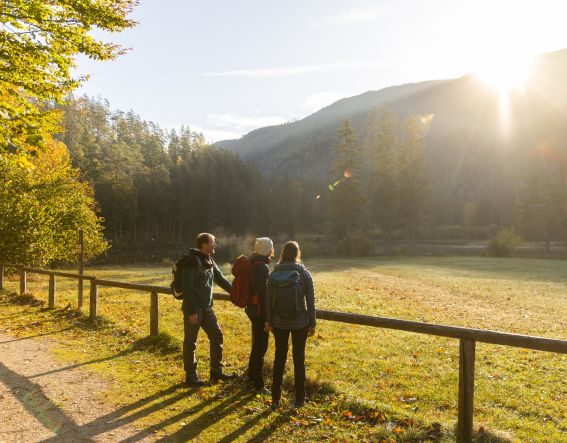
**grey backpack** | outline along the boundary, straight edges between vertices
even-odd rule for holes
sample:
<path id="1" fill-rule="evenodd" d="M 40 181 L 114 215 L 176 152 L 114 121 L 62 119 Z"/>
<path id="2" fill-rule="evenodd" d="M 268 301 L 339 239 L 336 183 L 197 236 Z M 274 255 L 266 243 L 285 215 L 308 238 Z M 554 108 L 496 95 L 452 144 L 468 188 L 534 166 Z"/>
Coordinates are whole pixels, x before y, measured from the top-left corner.
<path id="1" fill-rule="evenodd" d="M 295 269 L 289 270 L 279 270 L 271 272 L 268 282 L 272 295 L 272 311 L 275 317 L 287 319 L 297 318 L 301 313 L 305 312 L 304 294 L 301 282 L 302 273 Z"/>

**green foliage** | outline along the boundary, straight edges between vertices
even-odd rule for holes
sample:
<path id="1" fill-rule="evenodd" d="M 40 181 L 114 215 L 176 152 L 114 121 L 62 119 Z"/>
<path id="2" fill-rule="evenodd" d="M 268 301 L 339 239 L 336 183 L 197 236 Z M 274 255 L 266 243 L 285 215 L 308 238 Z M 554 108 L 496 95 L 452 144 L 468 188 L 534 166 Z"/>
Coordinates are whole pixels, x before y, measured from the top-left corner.
<path id="1" fill-rule="evenodd" d="M 347 236 L 350 230 L 357 227 L 360 222 L 363 200 L 361 189 L 361 153 L 356 134 L 349 121 L 345 120 L 337 132 L 337 139 L 334 149 L 334 161 L 332 173 L 336 182 L 328 186 L 331 192 L 331 223 L 333 227 L 333 233 L 340 238 Z"/>
<path id="2" fill-rule="evenodd" d="M 398 171 L 399 195 L 398 205 L 400 222 L 410 235 L 410 247 L 412 254 L 415 250 L 415 242 L 417 230 L 423 223 L 426 204 L 424 200 L 427 181 L 423 152 L 424 137 L 423 126 L 419 117 L 414 115 L 408 115 L 403 123 L 403 139 L 400 148 Z"/>
<path id="3" fill-rule="evenodd" d="M 101 219 L 95 214 L 95 204 L 92 190 L 88 184 L 81 182 L 77 171 L 71 168 L 69 154 L 61 143 L 46 139 L 47 150 L 38 153 L 29 167 L 22 167 L 12 156 L 0 156 L 0 246 L 0 260 L 27 265 L 42 266 L 55 261 L 76 262 L 77 256 L 78 230 L 84 230 L 85 254 L 87 259 L 104 251 L 107 247 L 102 235 Z"/>
<path id="4" fill-rule="evenodd" d="M 261 176 L 255 167 L 240 160 L 237 154 L 208 146 L 201 134 L 184 127 L 179 130 L 163 131 L 154 123 L 141 120 L 137 114 L 110 110 L 108 102 L 82 97 L 71 101 L 63 107 L 64 113 L 63 123 L 64 133 L 59 136 L 71 153 L 73 163 L 92 184 L 105 221 L 106 234 L 116 247 L 127 249 L 134 243 L 161 243 L 168 241 L 185 245 L 192 241 L 196 232 L 210 230 L 241 234 L 249 232 L 271 235 L 277 232 L 288 232 L 292 237 L 297 231 L 312 229 L 318 225 L 314 220 L 323 216 L 315 198 L 316 190 L 309 180 L 296 181 L 286 178 L 272 182 Z"/>
<path id="5" fill-rule="evenodd" d="M 514 251 L 522 242 L 524 239 L 513 230 L 515 229 L 505 228 L 499 231 L 496 236 L 489 240 L 486 250 L 487 255 L 494 257 L 510 257 Z"/>
<path id="6" fill-rule="evenodd" d="M 116 0 L 111 2 L 104 0 L 79 1 L 67 0 L 42 1 L 38 0 L 1 0 L 0 8 L 0 153 L 18 150 L 22 156 L 44 146 L 45 133 L 53 133 L 57 123 L 58 112 L 43 104 L 55 101 L 60 102 L 86 78 L 73 78 L 72 69 L 76 67 L 76 57 L 80 54 L 96 60 L 110 60 L 125 52 L 119 45 L 98 40 L 89 34 L 93 30 L 116 32 L 135 26 L 135 22 L 127 18 L 138 0 Z"/>
<path id="7" fill-rule="evenodd" d="M 398 197 L 399 189 L 397 178 L 396 122 L 393 113 L 386 107 L 373 109 L 367 116 L 366 127 L 365 153 L 368 159 L 368 166 L 367 170 L 368 178 L 370 228 L 378 227 L 384 235 L 384 253 L 388 255 L 391 251 L 392 241 L 392 232 L 397 226 Z"/>
<path id="8" fill-rule="evenodd" d="M 521 227 L 523 232 L 529 233 L 532 237 L 544 240 L 546 253 L 550 252 L 550 244 L 553 239 L 567 239 L 567 153 L 561 153 L 558 158 L 546 158 L 549 156 L 539 155 L 534 160 L 532 168 L 527 173 L 516 200 L 517 216 L 517 224 Z"/>

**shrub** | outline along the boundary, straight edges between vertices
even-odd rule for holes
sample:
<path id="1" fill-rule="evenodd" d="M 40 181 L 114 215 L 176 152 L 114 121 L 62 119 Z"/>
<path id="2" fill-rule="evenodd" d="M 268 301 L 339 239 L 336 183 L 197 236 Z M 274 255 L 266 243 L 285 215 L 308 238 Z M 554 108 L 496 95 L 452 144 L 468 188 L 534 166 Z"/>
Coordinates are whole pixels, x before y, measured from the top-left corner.
<path id="1" fill-rule="evenodd" d="M 511 228 L 505 228 L 498 231 L 497 235 L 491 238 L 488 243 L 486 250 L 486 255 L 494 257 L 507 257 L 511 256 L 515 249 L 523 242 L 523 238 L 519 235 Z"/>
<path id="2" fill-rule="evenodd" d="M 365 256 L 369 255 L 372 249 L 372 244 L 368 237 L 363 232 L 359 231 L 355 231 L 350 233 L 346 239 L 342 240 L 337 243 L 337 254 L 341 255 L 354 256 Z"/>

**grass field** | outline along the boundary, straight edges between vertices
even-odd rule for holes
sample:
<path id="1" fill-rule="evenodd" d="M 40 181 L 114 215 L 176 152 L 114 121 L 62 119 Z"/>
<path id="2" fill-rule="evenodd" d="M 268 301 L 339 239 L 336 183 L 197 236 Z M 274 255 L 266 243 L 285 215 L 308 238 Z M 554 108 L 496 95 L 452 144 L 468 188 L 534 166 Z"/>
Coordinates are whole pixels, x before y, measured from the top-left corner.
<path id="1" fill-rule="evenodd" d="M 94 329 L 70 311 L 51 311 L 15 302 L 15 298 L 3 294 L 0 306 L 0 328 L 21 335 L 47 334 L 57 341 L 59 358 L 93 369 L 113 381 L 104 396 L 105 401 L 124 407 L 126 417 L 143 430 L 140 435 L 152 434 L 170 441 L 194 439 L 205 441 L 290 440 L 453 441 L 457 404 L 458 340 L 320 321 L 315 336 L 308 341 L 307 360 L 311 402 L 297 413 L 285 405 L 280 413 L 269 412 L 269 398 L 255 397 L 237 383 L 207 387 L 195 393 L 178 386 L 183 376 L 179 344 L 182 334 L 181 304 L 170 296 L 160 296 L 160 347 L 145 339 L 149 329 L 149 294 L 99 287 L 99 313 L 104 320 Z M 306 265 L 313 271 L 318 308 L 520 333 L 565 339 L 567 335 L 567 262 L 554 260 L 436 257 L 413 258 L 307 259 Z M 567 356 L 478 343 L 477 348 L 475 398 L 475 429 L 480 430 L 478 441 L 532 441 L 567 442 Z M 216 302 L 215 309 L 225 336 L 225 360 L 229 370 L 244 372 L 249 351 L 248 322 L 243 312 L 226 302 Z M 125 281 L 168 285 L 171 268 L 165 267 L 88 269 L 88 274 Z M 76 305 L 76 282 L 57 279 L 57 306 Z M 47 278 L 30 275 L 27 289 L 37 298 L 47 301 Z M 201 376 L 208 374 L 208 342 L 201 333 L 198 349 Z M 271 340 L 267 362 L 267 372 L 274 354 Z M 17 291 L 18 281 L 8 281 L 8 290 Z"/>

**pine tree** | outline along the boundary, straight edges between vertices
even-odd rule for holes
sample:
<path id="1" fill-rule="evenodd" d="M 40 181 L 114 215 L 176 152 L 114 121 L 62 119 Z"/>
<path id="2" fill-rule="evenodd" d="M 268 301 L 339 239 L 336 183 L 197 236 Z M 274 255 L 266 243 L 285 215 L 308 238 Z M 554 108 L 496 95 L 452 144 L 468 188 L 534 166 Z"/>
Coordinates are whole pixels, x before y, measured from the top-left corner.
<path id="1" fill-rule="evenodd" d="M 331 222 L 334 234 L 340 238 L 348 237 L 351 230 L 358 227 L 360 222 L 363 201 L 361 193 L 361 154 L 356 134 L 347 118 L 337 132 L 337 142 L 334 148 L 334 162 L 332 168 L 332 176 L 336 183 L 329 185 L 331 193 Z"/>
<path id="2" fill-rule="evenodd" d="M 366 130 L 365 149 L 368 162 L 368 188 L 369 194 L 368 199 L 371 228 L 380 227 L 384 240 L 384 254 L 390 255 L 392 246 L 392 233 L 396 226 L 397 214 L 397 197 L 398 193 L 396 177 L 396 138 L 395 117 L 386 107 L 376 108 L 369 113 L 366 122 Z"/>
<path id="3" fill-rule="evenodd" d="M 517 207 L 518 223 L 524 232 L 530 233 L 534 238 L 544 241 L 546 255 L 550 252 L 551 240 L 562 238 L 567 222 L 567 183 L 555 169 L 552 165 L 544 165 L 537 161 L 531 166 L 517 199 Z"/>
<path id="4" fill-rule="evenodd" d="M 398 182 L 399 186 L 398 203 L 400 222 L 407 233 L 410 253 L 414 254 L 417 231 L 424 221 L 426 189 L 427 183 L 423 153 L 423 146 L 424 142 L 422 124 L 418 116 L 410 115 L 403 121 L 402 142 L 400 148 L 398 171 Z"/>

